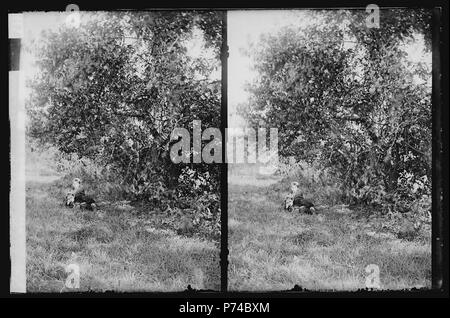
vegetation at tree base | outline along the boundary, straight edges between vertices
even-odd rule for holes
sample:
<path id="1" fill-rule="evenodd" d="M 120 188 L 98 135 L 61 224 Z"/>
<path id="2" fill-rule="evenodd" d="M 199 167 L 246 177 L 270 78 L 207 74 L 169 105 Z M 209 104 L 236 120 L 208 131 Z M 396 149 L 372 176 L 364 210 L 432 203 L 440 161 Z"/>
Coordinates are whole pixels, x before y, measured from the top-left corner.
<path id="1" fill-rule="evenodd" d="M 80 162 L 90 162 L 101 168 L 92 176 L 88 171 L 85 177 L 93 179 L 98 176 L 114 185 L 116 191 L 126 198 L 149 205 L 155 210 L 177 213 L 182 209 L 195 208 L 193 217 L 208 228 L 210 236 L 220 234 L 220 192 L 219 185 L 220 171 L 217 165 L 197 165 L 173 164 L 169 156 L 170 134 L 175 127 L 192 128 L 192 120 L 201 120 L 204 127 L 220 127 L 220 80 L 213 80 L 210 75 L 220 67 L 221 27 L 222 14 L 216 12 L 190 11 L 156 11 L 152 12 L 130 12 L 85 14 L 80 27 L 63 26 L 59 30 L 47 32 L 38 47 L 37 61 L 40 71 L 38 76 L 30 83 L 33 93 L 27 104 L 29 118 L 28 135 L 40 141 L 57 147 L 61 153 L 61 159 L 74 158 Z M 189 54 L 188 46 L 196 36 L 204 51 L 211 54 Z"/>
<path id="2" fill-rule="evenodd" d="M 258 76 L 247 88 L 250 98 L 248 103 L 240 105 L 240 111 L 254 127 L 261 125 L 278 128 L 279 150 L 282 157 L 293 157 L 299 162 L 309 162 L 339 179 L 341 199 L 346 203 L 367 204 L 381 208 L 383 212 L 410 212 L 420 201 L 425 212 L 431 209 L 431 68 L 424 62 L 413 62 L 407 58 L 404 48 L 404 44 L 423 39 L 426 49 L 430 52 L 431 34 L 430 30 L 431 12 L 424 10 L 380 9 L 380 28 L 366 28 L 367 13 L 360 11 L 315 11 L 311 13 L 318 22 L 301 28 L 287 27 L 275 35 L 264 35 L 257 44 L 250 47 L 248 53 L 254 60 L 254 66 Z"/>

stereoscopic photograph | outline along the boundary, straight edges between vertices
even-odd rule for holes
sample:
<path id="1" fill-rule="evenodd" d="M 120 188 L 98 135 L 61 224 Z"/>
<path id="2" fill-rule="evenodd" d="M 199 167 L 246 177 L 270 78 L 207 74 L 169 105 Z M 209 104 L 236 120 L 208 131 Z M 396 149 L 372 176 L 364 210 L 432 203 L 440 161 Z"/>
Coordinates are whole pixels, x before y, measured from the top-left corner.
<path id="1" fill-rule="evenodd" d="M 230 162 L 228 170 L 228 238 L 229 250 L 228 291 L 334 291 L 431 289 L 432 268 L 431 231 L 432 112 L 431 102 L 431 11 L 416 9 L 386 9 L 370 6 L 362 9 L 228 11 L 228 43 L 230 50 L 228 65 L 228 127 L 236 127 L 234 136 L 245 140 L 247 160 Z M 255 133 L 261 128 L 268 140 L 257 144 L 256 155 L 247 155 L 255 150 Z M 271 149 L 270 155 L 260 158 L 260 146 Z M 277 134 L 271 134 L 269 148 L 269 129 Z"/>
<path id="2" fill-rule="evenodd" d="M 22 14 L 23 35 L 21 39 L 20 66 L 21 84 L 19 98 L 24 107 L 25 153 L 26 291 L 31 293 L 105 291 L 128 292 L 170 292 L 191 289 L 220 291 L 220 165 L 186 162 L 174 163 L 171 156 L 172 132 L 177 127 L 192 131 L 194 121 L 199 121 L 203 127 L 220 127 L 221 97 L 221 57 L 223 13 L 210 11 L 157 11 L 83 12 L 74 6 L 63 12 L 31 12 Z"/>
<path id="3" fill-rule="evenodd" d="M 60 10 L 8 13 L 9 53 L 10 195 L 10 294 L 27 293 L 32 295 L 101 293 L 106 294 L 208 295 L 300 294 L 352 294 L 391 291 L 440 292 L 445 282 L 445 220 L 441 214 L 445 204 L 441 189 L 443 121 L 440 117 L 448 95 L 441 94 L 441 62 L 439 25 L 444 14 L 437 8 L 385 8 L 374 4 L 356 8 L 284 9 L 159 9 L 88 11 L 72 4 Z M 179 307 L 179 312 L 225 312 L 229 307 L 186 302 Z M 269 303 L 247 303 L 241 309 L 269 310 Z"/>

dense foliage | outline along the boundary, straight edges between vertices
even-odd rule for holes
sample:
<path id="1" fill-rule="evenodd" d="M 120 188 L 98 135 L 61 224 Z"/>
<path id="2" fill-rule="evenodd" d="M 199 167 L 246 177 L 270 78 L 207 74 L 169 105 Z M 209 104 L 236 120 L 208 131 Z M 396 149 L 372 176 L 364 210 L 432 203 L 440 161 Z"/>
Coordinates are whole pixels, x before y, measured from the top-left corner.
<path id="1" fill-rule="evenodd" d="M 190 166 L 172 163 L 169 157 L 170 134 L 175 127 L 182 127 L 192 130 L 192 120 L 201 120 L 203 128 L 220 126 L 220 81 L 210 75 L 220 67 L 221 25 L 222 15 L 216 12 L 204 12 L 158 11 L 147 12 L 98 13 L 83 16 L 81 27 L 62 26 L 58 31 L 47 31 L 37 49 L 37 61 L 40 73 L 32 82 L 33 94 L 27 106 L 30 120 L 28 128 L 29 135 L 55 145 L 64 153 L 74 153 L 79 158 L 92 159 L 113 173 L 116 181 L 130 198 L 151 203 L 156 207 L 160 207 L 169 200 L 172 207 L 178 203 L 179 192 L 177 188 L 180 183 L 184 186 L 197 181 L 182 179 L 187 168 L 208 178 L 201 181 L 209 185 L 204 192 L 190 194 L 196 197 L 200 195 L 213 196 L 218 203 L 219 168 L 214 165 L 194 165 Z M 188 46 L 195 41 L 201 44 L 201 50 L 210 54 L 190 54 Z M 213 214 L 219 215 L 218 204 L 214 204 Z"/>
<path id="2" fill-rule="evenodd" d="M 261 123 L 268 127 L 278 128 L 280 155 L 287 157 L 292 156 L 332 170 L 340 180 L 343 196 L 352 202 L 378 205 L 386 209 L 407 210 L 411 201 L 429 199 L 431 184 L 431 68 L 426 63 L 409 61 L 403 48 L 405 43 L 422 38 L 426 48 L 430 50 L 430 12 L 418 10 L 380 10 L 380 28 L 367 28 L 365 21 L 367 13 L 356 11 L 312 12 L 320 22 L 301 28 L 288 27 L 274 35 L 265 35 L 249 51 L 249 55 L 254 57 L 254 65 L 259 77 L 247 87 L 251 97 L 249 103 L 241 106 L 242 114 L 255 126 Z"/>

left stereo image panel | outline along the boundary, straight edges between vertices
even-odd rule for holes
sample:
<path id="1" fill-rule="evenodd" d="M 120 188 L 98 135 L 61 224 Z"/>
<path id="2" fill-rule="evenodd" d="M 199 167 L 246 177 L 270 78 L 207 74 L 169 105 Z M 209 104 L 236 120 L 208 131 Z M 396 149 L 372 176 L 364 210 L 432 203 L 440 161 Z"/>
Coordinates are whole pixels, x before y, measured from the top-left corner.
<path id="1" fill-rule="evenodd" d="M 10 72 L 11 178 L 11 292 L 45 293 L 103 291 L 134 292 L 175 292 L 190 289 L 219 291 L 221 286 L 220 253 L 221 225 L 220 193 L 221 171 L 219 163 L 199 161 L 195 146 L 210 144 L 212 136 L 199 136 L 195 130 L 221 126 L 221 57 L 223 12 L 206 11 L 84 12 L 72 8 L 64 12 L 37 12 L 10 14 L 9 28 L 20 28 L 20 69 Z"/>

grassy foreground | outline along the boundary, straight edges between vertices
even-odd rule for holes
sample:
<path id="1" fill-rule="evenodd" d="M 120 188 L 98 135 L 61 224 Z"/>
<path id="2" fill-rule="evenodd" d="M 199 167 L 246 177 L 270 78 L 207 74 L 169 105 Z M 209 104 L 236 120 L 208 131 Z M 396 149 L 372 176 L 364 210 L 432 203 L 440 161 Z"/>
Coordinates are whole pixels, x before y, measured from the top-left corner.
<path id="1" fill-rule="evenodd" d="M 96 212 L 84 211 L 76 208 L 70 209 L 62 205 L 67 185 L 62 182 L 63 178 L 54 171 L 52 163 L 44 160 L 34 153 L 27 154 L 26 196 L 27 284 L 28 292 L 50 292 L 99 291 L 109 290 L 122 291 L 183 291 L 190 284 L 192 288 L 220 290 L 220 277 L 219 248 L 217 243 L 198 238 L 179 235 L 173 231 L 156 227 L 151 213 L 140 213 L 125 202 L 112 202 L 103 206 Z M 80 267 L 80 288 L 75 290 L 64 287 L 67 277 L 66 266 L 73 263 Z"/>
<path id="2" fill-rule="evenodd" d="M 342 205 L 333 205 L 321 208 L 316 215 L 307 215 L 287 212 L 282 209 L 283 193 L 287 191 L 289 185 L 276 178 L 261 176 L 254 172 L 240 172 L 229 175 L 228 219 L 230 262 L 228 269 L 229 284 L 228 289 L 232 291 L 256 291 L 285 290 L 293 288 L 296 284 L 310 290 L 354 290 L 366 287 L 366 265 L 377 264 L 380 270 L 381 289 L 431 288 L 431 233 L 429 229 L 422 229 L 413 238 L 401 239 L 394 233 L 385 230 L 382 224 L 387 221 L 381 217 L 371 216 L 363 211 L 353 211 Z"/>

